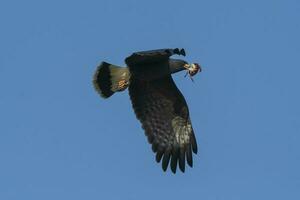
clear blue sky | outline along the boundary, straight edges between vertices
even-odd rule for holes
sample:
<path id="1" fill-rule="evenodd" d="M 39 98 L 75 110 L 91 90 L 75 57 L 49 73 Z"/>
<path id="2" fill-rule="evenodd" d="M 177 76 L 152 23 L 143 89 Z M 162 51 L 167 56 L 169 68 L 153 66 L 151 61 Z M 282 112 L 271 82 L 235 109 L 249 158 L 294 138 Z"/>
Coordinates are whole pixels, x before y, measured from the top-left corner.
<path id="1" fill-rule="evenodd" d="M 1 0 L 0 7 L 0 189 L 0 200 L 76 200 L 87 199 L 91 200 L 188 199 L 223 200 L 283 199 L 300 200 L 300 95 L 299 91 L 300 55 L 300 4 L 298 0 L 263 0 L 241 1 L 237 0 L 183 1 L 96 0 L 92 1 L 15 1 Z M 159 164 L 154 161 L 154 156 L 139 123 L 134 116 L 127 92 L 117 94 L 108 100 L 102 100 L 92 87 L 92 76 L 98 64 L 103 60 L 120 65 L 124 65 L 124 58 L 134 51 L 183 46 L 187 53 L 186 61 L 202 63 L 203 72 L 195 77 L 195 84 L 185 77 L 183 72 L 173 77 L 186 98 L 199 145 L 199 154 L 194 157 L 195 168 L 188 168 L 185 174 L 163 173 Z"/>

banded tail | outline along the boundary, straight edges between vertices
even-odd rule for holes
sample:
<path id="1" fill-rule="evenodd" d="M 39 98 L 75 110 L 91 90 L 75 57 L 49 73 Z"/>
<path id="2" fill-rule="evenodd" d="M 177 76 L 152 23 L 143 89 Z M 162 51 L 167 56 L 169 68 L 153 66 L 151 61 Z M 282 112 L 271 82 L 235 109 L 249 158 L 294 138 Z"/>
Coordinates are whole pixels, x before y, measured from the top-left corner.
<path id="1" fill-rule="evenodd" d="M 94 75 L 93 79 L 93 83 L 94 87 L 99 94 L 104 98 L 107 98 L 111 96 L 116 92 L 119 92 L 124 90 L 128 87 L 129 83 L 130 74 L 128 68 L 126 67 L 121 67 L 110 64 L 106 62 L 102 62 L 98 67 Z"/>

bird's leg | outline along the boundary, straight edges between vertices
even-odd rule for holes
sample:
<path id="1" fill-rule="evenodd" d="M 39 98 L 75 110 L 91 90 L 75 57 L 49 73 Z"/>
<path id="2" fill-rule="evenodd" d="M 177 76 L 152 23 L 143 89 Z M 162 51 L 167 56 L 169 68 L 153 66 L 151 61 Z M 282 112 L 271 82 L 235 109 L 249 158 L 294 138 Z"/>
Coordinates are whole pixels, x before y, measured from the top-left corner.
<path id="1" fill-rule="evenodd" d="M 190 74 L 190 78 L 194 84 L 194 80 Z"/>
<path id="2" fill-rule="evenodd" d="M 184 77 L 187 77 L 185 76 L 189 75 L 189 77 L 192 81 L 193 82 L 194 82 L 194 78 L 193 80 L 191 73 L 190 75 L 188 71 L 187 71 Z"/>
<path id="3" fill-rule="evenodd" d="M 186 73 L 184 77 L 185 77 L 189 74 L 187 70 Z"/>
<path id="4" fill-rule="evenodd" d="M 188 70 L 190 68 L 190 64 L 184 64 L 183 67 Z"/>

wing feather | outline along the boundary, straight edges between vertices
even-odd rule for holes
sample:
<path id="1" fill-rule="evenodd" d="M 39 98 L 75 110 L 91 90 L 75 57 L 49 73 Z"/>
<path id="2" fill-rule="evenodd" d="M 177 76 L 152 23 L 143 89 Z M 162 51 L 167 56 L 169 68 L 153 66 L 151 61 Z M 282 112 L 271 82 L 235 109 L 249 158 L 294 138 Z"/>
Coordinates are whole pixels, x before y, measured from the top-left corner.
<path id="1" fill-rule="evenodd" d="M 156 154 L 156 162 L 162 162 L 162 170 L 166 171 L 169 165 L 173 173 L 176 173 L 176 169 L 178 164 L 181 171 L 184 172 L 186 159 L 189 166 L 192 166 L 192 151 L 197 154 L 197 145 L 189 115 L 188 107 L 184 98 L 172 79 L 169 64 L 169 57 L 174 54 L 185 55 L 184 49 L 161 49 L 152 51 L 136 52 L 124 60 L 129 68 L 131 74 L 129 88 L 129 93 L 133 108 L 137 117 L 141 123 L 150 144 L 152 144 L 152 149 Z"/>
<path id="2" fill-rule="evenodd" d="M 132 65 L 130 66 L 136 65 L 141 63 L 144 64 L 154 62 L 156 62 L 167 59 L 174 54 L 186 56 L 185 51 L 184 49 L 174 48 L 176 49 L 159 49 L 155 50 L 145 51 L 136 52 L 131 55 L 125 59 L 126 64 L 129 66 Z"/>
<path id="3" fill-rule="evenodd" d="M 177 163 L 179 163 L 179 168 L 183 173 L 185 170 L 185 161 L 187 158 L 187 163 L 192 167 L 192 155 L 189 149 L 193 149 L 193 153 L 197 153 L 197 146 L 189 115 L 188 108 L 184 98 L 176 86 L 171 76 L 169 75 L 162 78 L 153 80 L 143 80 L 137 79 L 132 76 L 129 87 L 129 92 L 135 114 L 140 121 L 150 144 L 152 144 L 152 148 L 153 152 L 156 152 L 156 161 L 160 162 L 162 158 L 162 167 L 164 171 L 167 169 L 171 158 L 171 162 L 170 166 L 173 173 L 176 173 Z"/>

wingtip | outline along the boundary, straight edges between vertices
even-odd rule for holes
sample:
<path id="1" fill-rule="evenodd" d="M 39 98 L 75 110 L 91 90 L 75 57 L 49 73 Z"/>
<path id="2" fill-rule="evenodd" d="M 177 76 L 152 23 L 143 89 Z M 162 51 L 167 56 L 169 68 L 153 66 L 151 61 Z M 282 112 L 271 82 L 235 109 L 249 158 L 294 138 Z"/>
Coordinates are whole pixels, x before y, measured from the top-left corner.
<path id="1" fill-rule="evenodd" d="M 163 158 L 162 163 L 162 167 L 163 171 L 166 171 L 168 167 L 170 159 L 171 154 L 169 153 L 171 152 L 165 152 Z"/>
<path id="2" fill-rule="evenodd" d="M 156 161 L 158 164 L 161 160 L 163 155 L 163 152 L 159 151 L 156 153 Z"/>
<path id="3" fill-rule="evenodd" d="M 198 149 L 196 144 L 194 147 L 193 145 L 193 149 L 192 149 L 195 155 L 196 154 L 198 153 Z"/>
<path id="4" fill-rule="evenodd" d="M 193 160 L 191 146 L 189 146 L 186 152 L 186 156 L 188 165 L 191 167 L 193 167 Z"/>
<path id="5" fill-rule="evenodd" d="M 194 134 L 192 134 L 191 139 L 192 150 L 196 155 L 198 151 L 198 150 L 196 138 Z"/>
<path id="6" fill-rule="evenodd" d="M 176 174 L 176 167 L 174 168 L 171 167 L 171 170 L 173 174 Z"/>
<path id="7" fill-rule="evenodd" d="M 179 154 L 179 149 L 178 147 L 174 147 L 173 151 L 172 152 L 171 165 L 171 169 L 174 174 L 176 173 L 178 160 Z"/>
<path id="8" fill-rule="evenodd" d="M 174 50 L 173 48 L 173 53 L 179 55 L 186 56 L 185 50 L 182 48 L 183 49 L 176 48 Z"/>
<path id="9" fill-rule="evenodd" d="M 183 148 L 180 149 L 179 162 L 179 167 L 180 169 L 184 174 L 185 170 L 185 149 Z"/>
<path id="10" fill-rule="evenodd" d="M 186 56 L 186 53 L 184 49 L 183 48 L 180 50 L 180 54 L 184 56 Z"/>
<path id="11" fill-rule="evenodd" d="M 156 153 L 158 149 L 158 145 L 154 143 L 152 145 L 152 150 L 155 154 Z"/>
<path id="12" fill-rule="evenodd" d="M 183 166 L 179 166 L 180 169 L 183 174 L 185 171 L 185 164 L 181 165 Z"/>
<path id="13" fill-rule="evenodd" d="M 162 165 L 162 168 L 165 173 L 167 169 L 167 166 Z"/>
<path id="14" fill-rule="evenodd" d="M 180 54 L 179 48 L 175 48 L 174 50 L 173 48 L 173 53 L 176 54 Z"/>

